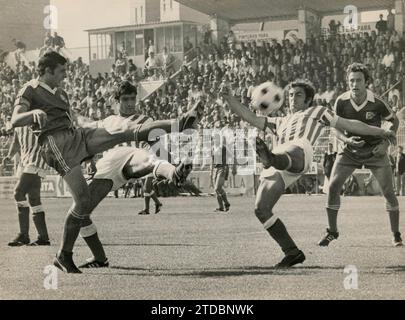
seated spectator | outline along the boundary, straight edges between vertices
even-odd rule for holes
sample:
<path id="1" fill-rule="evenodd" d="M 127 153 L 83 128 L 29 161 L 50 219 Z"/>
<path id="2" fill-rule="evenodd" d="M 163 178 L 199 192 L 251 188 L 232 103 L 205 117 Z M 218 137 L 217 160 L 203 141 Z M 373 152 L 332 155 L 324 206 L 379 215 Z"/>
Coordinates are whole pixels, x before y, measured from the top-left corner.
<path id="1" fill-rule="evenodd" d="M 386 68 L 390 68 L 392 65 L 394 61 L 394 55 L 391 49 L 386 49 L 385 55 L 383 57 L 382 63 Z"/>
<path id="2" fill-rule="evenodd" d="M 128 62 L 128 72 L 132 74 L 136 73 L 137 69 L 136 65 L 134 64 L 132 59 L 129 59 Z"/>
<path id="3" fill-rule="evenodd" d="M 150 70 L 156 69 L 158 65 L 157 58 L 156 60 L 154 52 L 150 52 L 149 56 L 145 63 L 145 69 Z"/>

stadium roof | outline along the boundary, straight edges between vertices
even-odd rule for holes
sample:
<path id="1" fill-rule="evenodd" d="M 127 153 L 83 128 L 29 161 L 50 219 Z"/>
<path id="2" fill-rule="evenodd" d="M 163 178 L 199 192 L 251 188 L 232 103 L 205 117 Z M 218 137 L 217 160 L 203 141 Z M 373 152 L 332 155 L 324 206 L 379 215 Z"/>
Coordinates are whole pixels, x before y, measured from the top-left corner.
<path id="1" fill-rule="evenodd" d="M 116 31 L 114 32 L 123 31 L 141 29 L 151 28 L 168 25 L 190 24 L 197 25 L 198 23 L 192 21 L 180 20 L 177 20 L 173 21 L 168 21 L 160 22 L 162 21 L 154 22 L 150 22 L 143 24 L 135 24 L 119 26 L 104 27 L 100 28 L 91 29 L 83 30 L 90 33 L 96 33 L 105 32 Z"/>
<path id="2" fill-rule="evenodd" d="M 273 19 L 279 18 L 284 19 L 288 17 L 297 16 L 297 9 L 304 8 L 317 12 L 322 15 L 343 13 L 343 8 L 348 5 L 355 5 L 359 11 L 364 10 L 376 10 L 393 8 L 395 0 L 336 0 L 332 1 L 322 0 L 202 0 L 176 0 L 186 6 L 209 15 L 224 19 L 234 23 L 248 20 Z"/>

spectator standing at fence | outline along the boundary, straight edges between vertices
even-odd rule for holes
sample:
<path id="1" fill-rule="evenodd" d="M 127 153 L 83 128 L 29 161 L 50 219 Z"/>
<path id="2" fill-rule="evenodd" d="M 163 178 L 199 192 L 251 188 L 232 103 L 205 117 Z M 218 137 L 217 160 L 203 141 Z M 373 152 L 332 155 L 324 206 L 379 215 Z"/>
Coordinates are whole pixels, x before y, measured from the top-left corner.
<path id="1" fill-rule="evenodd" d="M 65 48 L 63 47 L 65 47 L 65 42 L 63 38 L 64 37 L 59 36 L 56 31 L 55 33 L 54 31 L 53 42 L 53 47 Z"/>
<path id="2" fill-rule="evenodd" d="M 376 26 L 375 26 L 378 31 L 379 36 L 380 35 L 386 32 L 388 27 L 387 25 L 387 21 L 383 20 L 383 14 L 380 14 L 380 19 L 376 24 Z"/>
<path id="3" fill-rule="evenodd" d="M 395 159 L 395 163 L 396 183 L 396 193 L 399 197 L 399 195 L 404 196 L 405 194 L 405 155 L 403 152 L 403 146 L 398 146 L 397 155 Z"/>
<path id="4" fill-rule="evenodd" d="M 392 9 L 387 10 L 389 11 L 388 15 L 387 16 L 387 28 L 389 31 L 393 31 L 395 26 L 395 16 L 392 11 Z"/>

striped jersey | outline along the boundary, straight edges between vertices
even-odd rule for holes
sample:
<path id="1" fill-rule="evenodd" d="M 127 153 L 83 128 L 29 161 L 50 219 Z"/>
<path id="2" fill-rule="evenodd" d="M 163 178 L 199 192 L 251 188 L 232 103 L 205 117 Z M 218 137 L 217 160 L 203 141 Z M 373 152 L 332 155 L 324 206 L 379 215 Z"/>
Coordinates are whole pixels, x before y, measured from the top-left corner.
<path id="1" fill-rule="evenodd" d="M 68 97 L 65 91 L 60 88 L 51 89 L 48 85 L 37 79 L 34 79 L 25 84 L 18 94 L 14 104 L 15 106 L 19 105 L 27 107 L 28 111 L 39 109 L 43 111 L 47 114 L 47 120 L 45 126 L 40 129 L 38 125 L 34 124 L 32 128 L 34 132 L 37 136 L 46 135 L 46 133 L 73 127 L 73 123 L 71 113 Z"/>
<path id="2" fill-rule="evenodd" d="M 267 117 L 267 129 L 274 128 L 274 132 L 277 137 L 275 146 L 291 141 L 302 139 L 307 139 L 313 146 L 325 126 L 330 126 L 335 127 L 338 117 L 334 112 L 323 106 L 314 106 L 302 111 L 296 112 L 283 117 Z"/>
<path id="3" fill-rule="evenodd" d="M 14 135 L 14 143 L 18 144 L 20 148 L 20 165 L 24 170 L 24 172 L 28 172 L 25 170 L 34 170 L 38 169 L 45 170 L 49 169 L 41 155 L 41 148 L 38 143 L 38 139 L 33 132 L 28 126 L 15 128 Z"/>

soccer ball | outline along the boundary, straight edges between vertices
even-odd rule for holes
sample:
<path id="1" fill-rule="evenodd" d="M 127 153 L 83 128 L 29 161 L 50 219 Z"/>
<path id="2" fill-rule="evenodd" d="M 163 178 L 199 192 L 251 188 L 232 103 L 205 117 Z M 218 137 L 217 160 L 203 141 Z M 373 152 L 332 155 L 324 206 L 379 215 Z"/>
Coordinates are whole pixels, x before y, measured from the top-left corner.
<path id="1" fill-rule="evenodd" d="M 259 113 L 266 116 L 275 111 L 279 109 L 282 105 L 284 101 L 284 90 L 276 85 L 272 82 L 266 82 L 261 84 L 254 89 L 252 93 L 252 102 L 251 104 L 254 109 L 259 111 Z"/>

